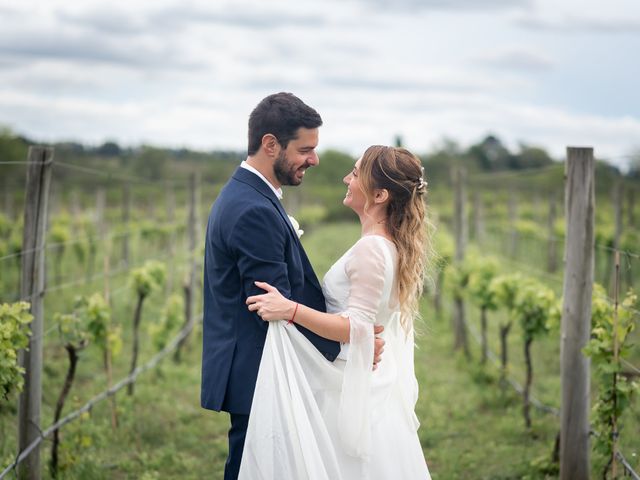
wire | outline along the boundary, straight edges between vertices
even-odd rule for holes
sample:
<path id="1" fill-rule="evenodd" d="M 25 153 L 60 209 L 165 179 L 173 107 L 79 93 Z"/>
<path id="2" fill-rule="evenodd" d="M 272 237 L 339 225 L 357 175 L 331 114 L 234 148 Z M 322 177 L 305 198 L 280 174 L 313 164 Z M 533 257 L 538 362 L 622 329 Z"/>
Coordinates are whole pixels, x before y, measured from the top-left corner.
<path id="1" fill-rule="evenodd" d="M 618 252 L 632 258 L 640 258 L 640 254 L 639 253 L 631 252 L 606 246 L 605 245 L 595 244 L 595 247 L 603 250 L 607 250 L 613 252 Z"/>
<path id="2" fill-rule="evenodd" d="M 66 289 L 78 285 L 85 284 L 89 284 L 96 280 L 103 278 L 111 278 L 115 276 L 141 266 L 148 261 L 156 260 L 173 259 L 182 260 L 191 254 L 188 252 L 171 252 L 171 248 L 159 253 L 155 256 L 143 259 L 136 263 L 132 263 L 118 267 L 109 271 L 108 276 L 103 272 L 93 274 L 88 278 L 80 278 L 76 280 L 56 285 L 52 287 L 45 286 L 44 290 L 40 292 L 35 292 L 22 298 L 18 292 L 6 297 L 10 298 L 15 298 L 15 301 L 30 301 L 34 298 L 40 295 L 42 296 L 49 292 L 53 292 Z"/>
<path id="3" fill-rule="evenodd" d="M 562 286 L 563 286 L 564 282 L 564 278 L 559 278 L 550 273 L 544 271 L 536 268 L 532 266 L 510 259 L 506 257 L 501 257 L 501 260 L 516 266 L 522 267 L 526 270 L 529 270 L 533 272 L 538 275 L 548 279 Z"/>
<path id="4" fill-rule="evenodd" d="M 633 371 L 638 374 L 640 374 L 640 368 L 637 367 L 632 364 L 625 359 L 621 358 L 621 363 L 625 364 L 625 365 Z"/>
<path id="5" fill-rule="evenodd" d="M 96 234 L 77 237 L 64 242 L 46 243 L 43 247 L 39 247 L 18 252 L 10 254 L 0 257 L 0 261 L 11 258 L 17 257 L 25 254 L 43 250 L 57 248 L 63 246 L 71 245 L 86 241 L 94 240 L 98 238 L 102 238 L 105 236 L 96 232 Z M 144 226 L 135 226 L 137 227 L 132 227 L 126 230 L 108 234 L 108 239 L 113 240 L 128 236 L 128 235 L 138 233 L 142 231 L 147 227 Z M 179 223 L 175 224 L 179 226 Z"/>
<path id="6" fill-rule="evenodd" d="M 159 186 L 159 181 L 141 177 L 131 176 L 101 170 L 63 162 L 55 162 L 54 165 L 68 169 L 96 175 L 105 176 L 109 179 L 115 179 L 127 182 Z M 188 183 L 186 180 L 181 182 L 174 180 L 163 180 L 162 185 L 163 189 L 168 184 L 173 186 L 188 187 Z"/>
<path id="7" fill-rule="evenodd" d="M 635 472 L 633 468 L 628 462 L 621 452 L 617 450 L 616 455 L 623 465 L 626 471 L 631 475 L 634 480 L 640 480 L 640 474 L 639 476 L 637 472 Z"/>
<path id="8" fill-rule="evenodd" d="M 17 467 L 21 462 L 25 460 L 38 445 L 54 432 L 77 418 L 84 413 L 88 411 L 96 404 L 108 397 L 113 395 L 126 386 L 136 381 L 138 376 L 148 370 L 156 367 L 160 361 L 175 349 L 183 339 L 187 337 L 197 323 L 202 322 L 202 312 L 194 316 L 199 320 L 189 322 L 168 345 L 145 364 L 137 368 L 129 375 L 121 380 L 110 388 L 100 393 L 94 397 L 79 409 L 72 412 L 40 433 L 38 437 L 21 452 L 19 453 L 14 462 L 5 468 L 0 474 L 0 480 Z"/>
<path id="9" fill-rule="evenodd" d="M 468 181 L 489 179 L 518 177 L 545 172 L 551 170 L 559 170 L 564 168 L 564 163 L 556 162 L 556 163 L 542 167 L 517 170 L 516 171 L 510 170 L 503 170 L 495 172 L 490 172 L 475 174 L 468 177 Z"/>

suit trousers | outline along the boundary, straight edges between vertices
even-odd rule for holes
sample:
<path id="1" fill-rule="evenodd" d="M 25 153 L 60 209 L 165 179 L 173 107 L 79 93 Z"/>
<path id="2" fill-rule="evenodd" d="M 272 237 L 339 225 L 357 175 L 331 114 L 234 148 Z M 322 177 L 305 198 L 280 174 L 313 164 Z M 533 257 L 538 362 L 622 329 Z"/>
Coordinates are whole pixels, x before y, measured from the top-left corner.
<path id="1" fill-rule="evenodd" d="M 239 472 L 248 424 L 249 419 L 249 415 L 237 414 L 230 414 L 230 418 L 231 426 L 228 434 L 229 452 L 225 465 L 224 480 L 237 480 Z"/>

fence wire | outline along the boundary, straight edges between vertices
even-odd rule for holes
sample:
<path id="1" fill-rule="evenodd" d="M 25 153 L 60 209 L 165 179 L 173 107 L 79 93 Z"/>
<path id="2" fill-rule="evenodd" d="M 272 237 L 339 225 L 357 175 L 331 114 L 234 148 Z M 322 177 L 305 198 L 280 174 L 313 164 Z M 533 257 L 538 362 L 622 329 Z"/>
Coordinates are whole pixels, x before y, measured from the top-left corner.
<path id="1" fill-rule="evenodd" d="M 202 322 L 202 313 L 195 316 L 198 320 L 190 322 L 173 339 L 169 344 L 145 364 L 137 368 L 129 375 L 121 380 L 110 388 L 100 393 L 95 396 L 80 408 L 70 413 L 41 432 L 39 436 L 29 445 L 17 455 L 16 459 L 0 473 L 0 480 L 16 469 L 19 464 L 23 461 L 48 437 L 57 430 L 81 416 L 84 413 L 89 411 L 95 405 L 105 399 L 116 394 L 120 390 L 126 386 L 136 381 L 138 376 L 146 371 L 154 368 L 169 354 L 176 349 L 182 340 L 187 337 L 197 323 Z"/>

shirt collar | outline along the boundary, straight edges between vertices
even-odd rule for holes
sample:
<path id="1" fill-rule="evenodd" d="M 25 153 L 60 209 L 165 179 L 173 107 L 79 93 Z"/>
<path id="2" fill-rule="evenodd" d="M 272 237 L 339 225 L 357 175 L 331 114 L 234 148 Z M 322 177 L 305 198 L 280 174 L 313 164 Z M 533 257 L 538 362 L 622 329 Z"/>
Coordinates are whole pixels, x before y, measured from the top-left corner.
<path id="1" fill-rule="evenodd" d="M 240 167 L 246 169 L 250 171 L 256 175 L 265 182 L 274 193 L 279 200 L 282 200 L 283 196 L 283 192 L 281 188 L 276 188 L 256 169 L 247 163 L 246 160 L 241 163 Z"/>

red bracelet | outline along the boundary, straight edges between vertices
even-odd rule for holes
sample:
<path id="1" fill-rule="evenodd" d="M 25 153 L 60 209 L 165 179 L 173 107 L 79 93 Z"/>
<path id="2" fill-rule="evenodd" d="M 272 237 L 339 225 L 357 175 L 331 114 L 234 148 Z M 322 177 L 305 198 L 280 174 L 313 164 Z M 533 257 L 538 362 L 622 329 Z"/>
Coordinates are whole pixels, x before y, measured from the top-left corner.
<path id="1" fill-rule="evenodd" d="M 297 312 L 298 306 L 299 305 L 296 301 L 296 304 L 292 318 L 289 321 L 288 319 L 288 324 L 293 324 L 294 322 L 295 317 Z"/>

